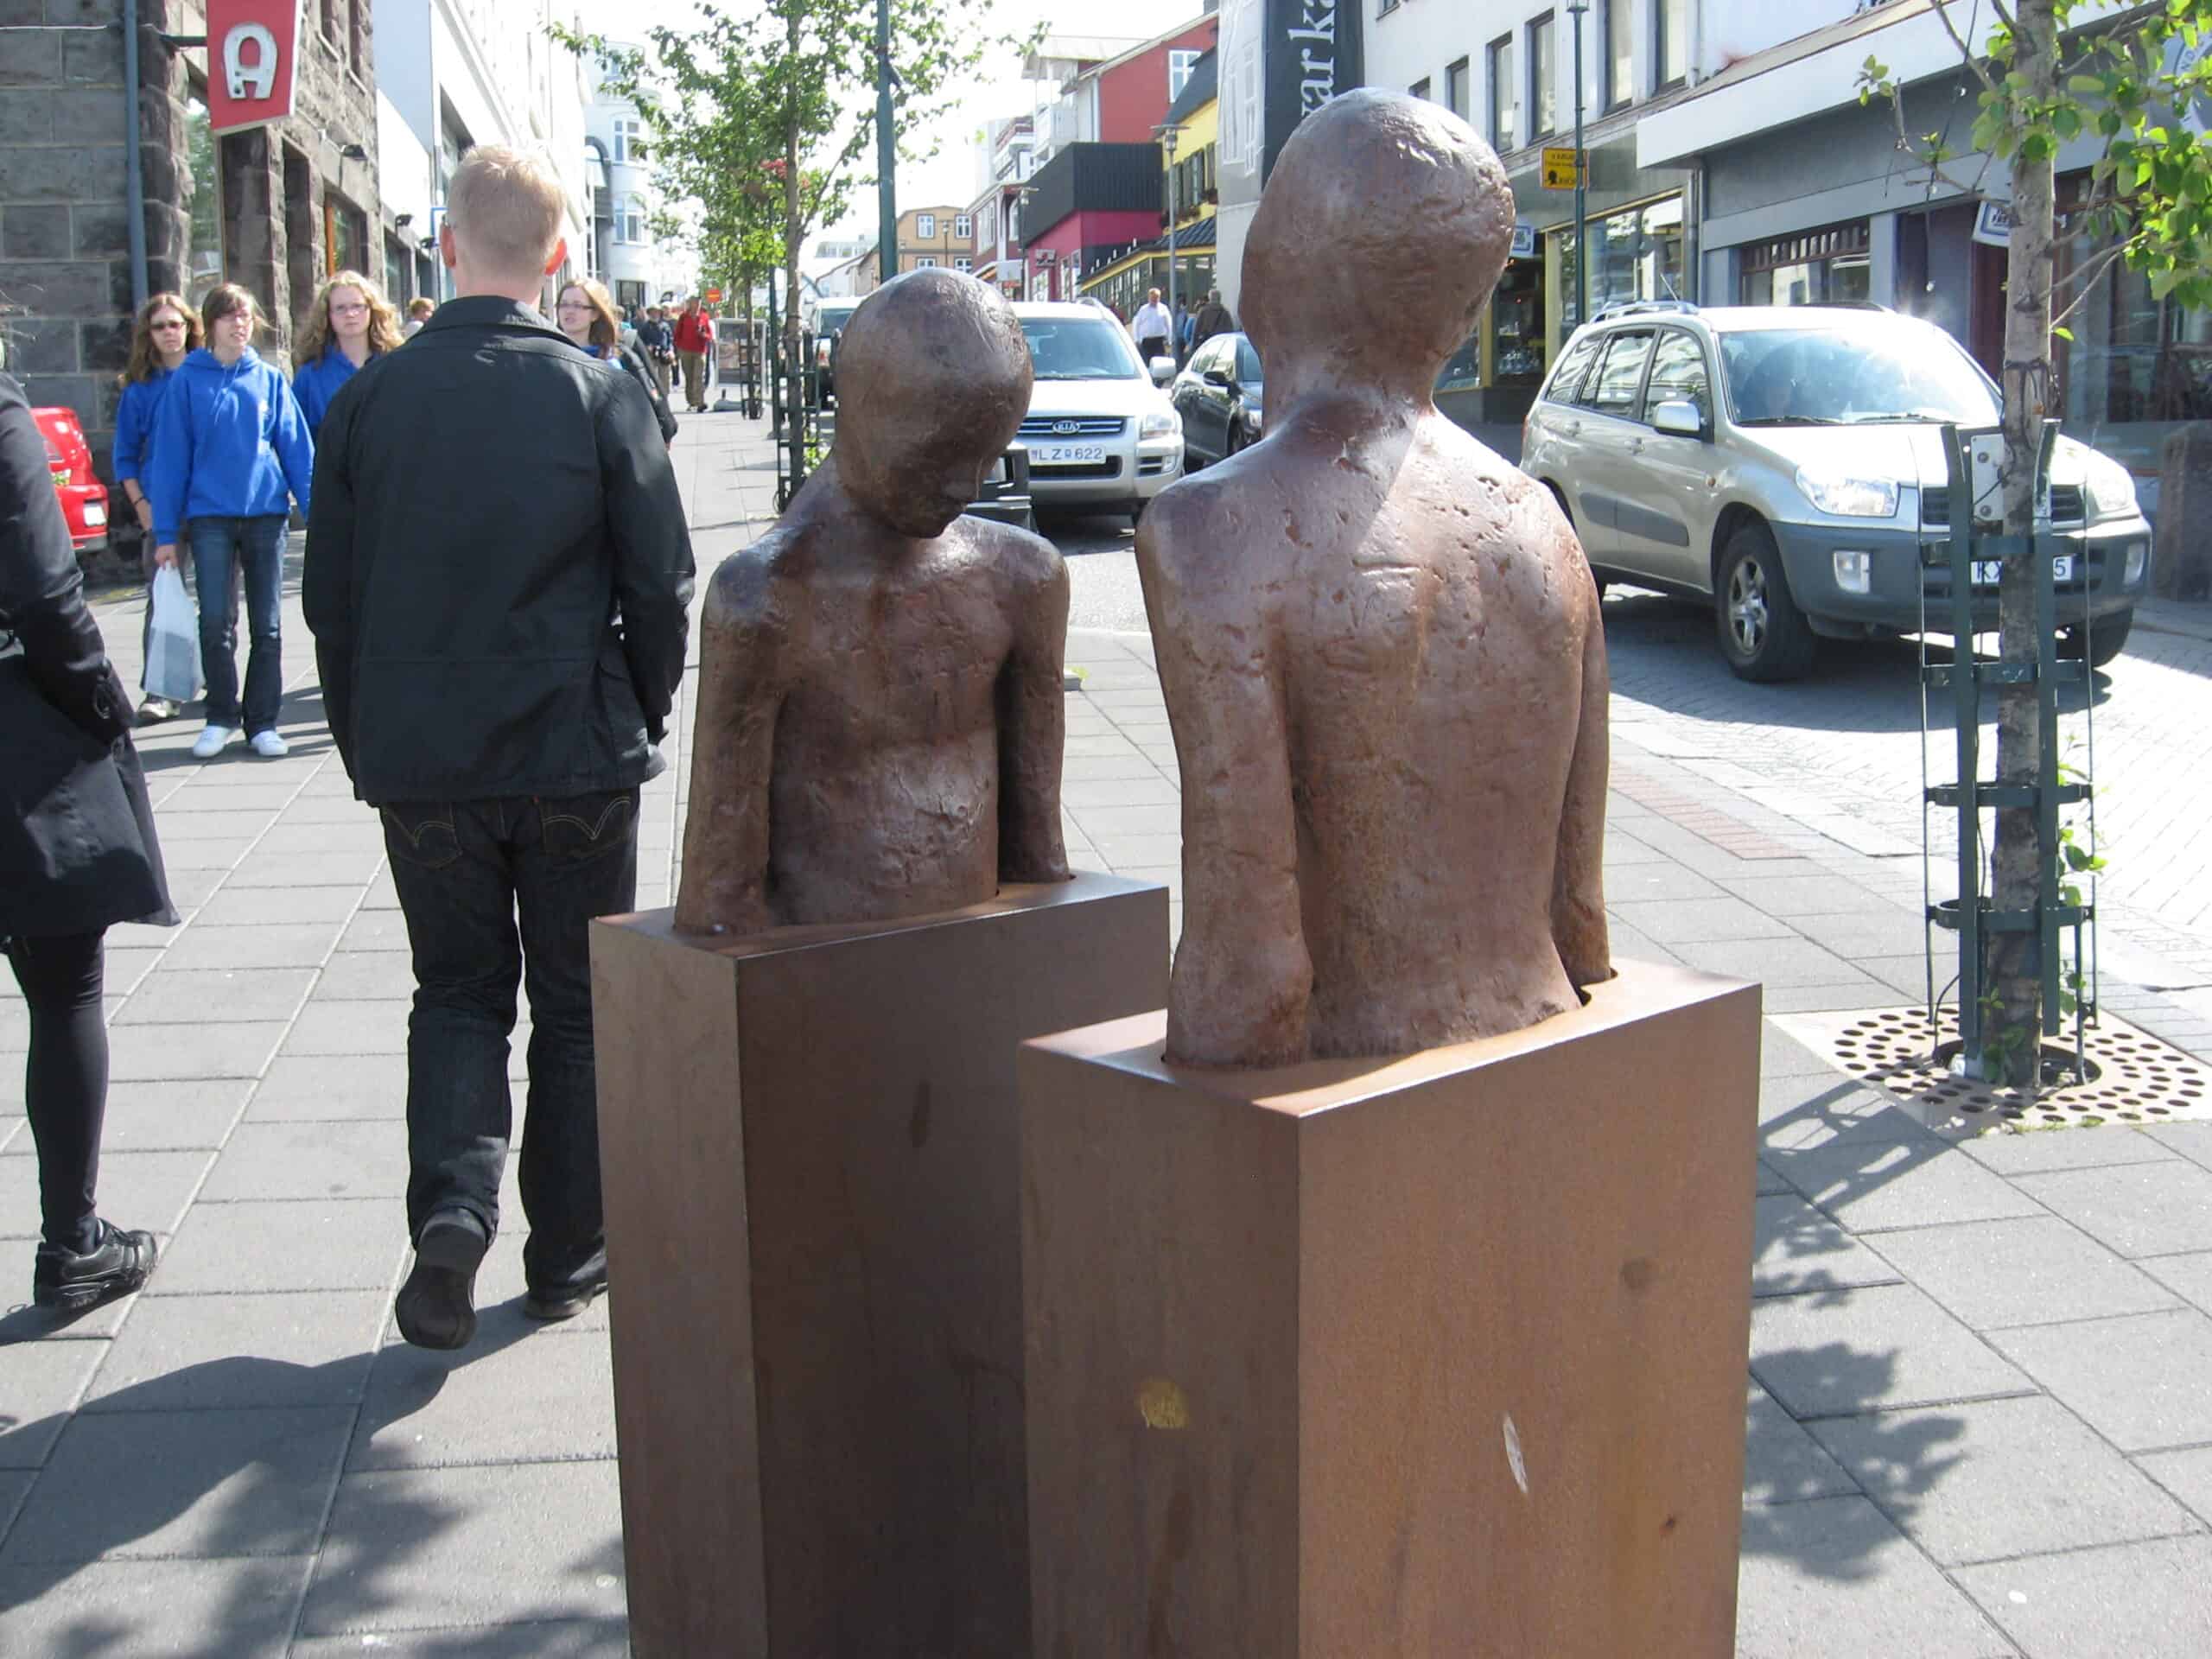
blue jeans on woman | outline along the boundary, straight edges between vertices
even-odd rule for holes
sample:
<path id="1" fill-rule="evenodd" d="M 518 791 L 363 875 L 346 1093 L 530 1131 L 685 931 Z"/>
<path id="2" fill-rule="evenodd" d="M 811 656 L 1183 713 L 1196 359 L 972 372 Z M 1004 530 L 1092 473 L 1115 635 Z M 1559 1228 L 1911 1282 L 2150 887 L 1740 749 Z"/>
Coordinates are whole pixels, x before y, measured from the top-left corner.
<path id="1" fill-rule="evenodd" d="M 249 517 L 195 517 L 187 523 L 198 580 L 199 627 L 207 725 L 244 729 L 248 738 L 276 727 L 283 688 L 281 658 L 281 601 L 287 519 L 281 515 Z M 233 572 L 241 569 L 251 647 L 241 713 L 235 656 L 237 615 Z"/>

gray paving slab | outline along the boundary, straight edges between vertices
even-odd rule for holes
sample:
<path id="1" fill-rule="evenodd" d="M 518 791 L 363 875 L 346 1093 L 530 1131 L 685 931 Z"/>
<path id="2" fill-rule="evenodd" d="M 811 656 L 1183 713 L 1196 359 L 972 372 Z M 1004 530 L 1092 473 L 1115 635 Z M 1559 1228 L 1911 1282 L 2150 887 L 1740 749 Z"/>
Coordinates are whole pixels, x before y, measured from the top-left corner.
<path id="1" fill-rule="evenodd" d="M 2141 1455 L 2135 1459 L 2136 1465 L 2193 1512 L 2199 1520 L 2212 1524 L 2212 1445 Z"/>
<path id="2" fill-rule="evenodd" d="M 290 803 L 283 810 L 283 823 L 292 826 L 322 823 L 349 825 L 359 823 L 374 828 L 381 834 L 381 818 L 377 810 L 353 798 L 350 792 L 342 795 L 319 791 L 314 794 L 304 794 Z"/>
<path id="3" fill-rule="evenodd" d="M 108 996 L 126 995 L 156 966 L 168 965 L 167 950 L 162 947 L 143 948 L 116 948 L 111 946 L 105 953 L 103 984 Z"/>
<path id="4" fill-rule="evenodd" d="M 281 809 L 265 808 L 257 810 L 220 809 L 200 811 L 162 811 L 157 818 L 157 835 L 165 850 L 189 841 L 226 840 L 248 846 L 268 830 L 276 821 Z"/>
<path id="5" fill-rule="evenodd" d="M 404 1122 L 386 1119 L 308 1122 L 248 1120 L 235 1129 L 210 1176 L 202 1198 L 213 1201 L 335 1198 L 404 1198 L 407 1176 Z"/>
<path id="6" fill-rule="evenodd" d="M 1857 1492 L 1857 1482 L 1755 1381 L 1747 1381 L 1745 1500 L 1746 1506 L 1801 1502 L 1809 1498 Z"/>
<path id="7" fill-rule="evenodd" d="M 410 947 L 403 915 L 393 908 L 359 911 L 346 926 L 336 946 L 340 953 L 407 951 Z"/>
<path id="8" fill-rule="evenodd" d="M 349 951 L 334 954 L 323 966 L 314 991 L 317 1003 L 371 1000 L 410 999 L 417 988 L 410 955 L 395 951 Z"/>
<path id="9" fill-rule="evenodd" d="M 1858 1286 L 1900 1282 L 1899 1270 L 1851 1236 L 1831 1218 L 1793 1192 L 1758 1198 L 1756 1204 L 1752 1293 L 1755 1297 L 1811 1294 Z"/>
<path id="10" fill-rule="evenodd" d="M 215 970 L 249 968 L 315 968 L 332 951 L 343 925 L 334 920 L 219 925 L 207 925 L 196 920 L 176 941 L 162 966 L 172 970 Z"/>
<path id="11" fill-rule="evenodd" d="M 2148 1127 L 2139 1133 L 2196 1164 L 2212 1169 L 2212 1121 Z"/>
<path id="12" fill-rule="evenodd" d="M 37 1478 L 35 1470 L 0 1470 L 0 1540 L 3 1540 Z"/>
<path id="13" fill-rule="evenodd" d="M 302 1010 L 283 1043 L 283 1052 L 288 1056 L 404 1054 L 412 993 L 409 996 L 312 1001 Z"/>
<path id="14" fill-rule="evenodd" d="M 1155 772 L 1153 776 L 1106 779 L 1064 780 L 1062 790 L 1063 806 L 1074 810 L 1149 805 L 1174 805 L 1179 803 L 1180 792 L 1177 786 Z"/>
<path id="15" fill-rule="evenodd" d="M 233 835 L 181 839 L 162 844 L 164 869 L 232 871 L 257 839 L 253 835 Z"/>
<path id="16" fill-rule="evenodd" d="M 2148 1134 L 2126 1125 L 2109 1124 L 2097 1127 L 2027 1132 L 1997 1130 L 1957 1142 L 1961 1151 L 1984 1166 L 2007 1176 L 2040 1173 L 2052 1170 L 2164 1160 L 2179 1155 Z"/>
<path id="17" fill-rule="evenodd" d="M 1815 1204 L 1855 1232 L 2044 1214 L 2034 1198 L 1961 1154 L 1940 1138 L 1882 1140 L 1846 1133 L 1814 1147 L 1794 1147 L 1768 1140 L 1765 1154 L 1770 1165 Z"/>
<path id="18" fill-rule="evenodd" d="M 240 890 L 325 887 L 370 882 L 382 865 L 385 855 L 380 843 L 372 847 L 336 847 L 316 852 L 276 852 L 257 848 L 238 861 L 225 886 Z"/>
<path id="19" fill-rule="evenodd" d="M 2178 1299 L 2139 1267 L 2124 1260 L 2063 1219 L 2044 1215 L 1880 1233 L 1870 1241 L 1873 1251 L 1975 1330 L 2051 1323 L 2171 1308 L 2180 1305 Z"/>
<path id="20" fill-rule="evenodd" d="M 256 855 L 319 856 L 334 854 L 333 868 L 351 869 L 361 854 L 381 859 L 385 846 L 381 822 L 375 815 L 355 804 L 352 815 L 343 819 L 296 820 L 289 808 L 256 844 Z M 364 884 L 374 872 L 368 868 L 359 875 Z"/>
<path id="21" fill-rule="evenodd" d="M 2212 1172 L 2182 1160 L 2044 1173 L 2018 1178 L 2018 1188 L 2127 1257 L 2212 1249 Z"/>
<path id="22" fill-rule="evenodd" d="M 223 888 L 214 893 L 194 918 L 194 927 L 262 927 L 271 924 L 297 925 L 313 923 L 343 923 L 356 911 L 365 882 L 339 886 L 271 889 Z"/>
<path id="23" fill-rule="evenodd" d="M 127 1229 L 140 1229 L 164 1235 L 171 1233 L 215 1154 L 207 1150 L 103 1153 L 97 1195 L 99 1213 Z M 35 1158 L 0 1157 L 0 1239 L 33 1241 L 40 1235 L 41 1217 Z M 27 1242 L 20 1250 L 23 1287 L 29 1288 L 32 1247 Z"/>
<path id="24" fill-rule="evenodd" d="M 477 1306 L 491 1336 L 504 1332 L 511 1322 L 529 1332 L 547 1328 L 523 1319 L 519 1306 L 526 1289 L 521 1249 L 527 1236 L 527 1221 L 520 1201 L 517 1162 L 511 1157 L 504 1171 L 500 1205 L 505 1224 L 480 1268 L 476 1289 Z M 603 1295 L 590 1304 L 582 1314 L 557 1327 L 562 1332 L 604 1332 L 609 1329 L 611 1299 Z M 399 1340 L 396 1328 L 387 1328 L 387 1344 Z"/>
<path id="25" fill-rule="evenodd" d="M 1607 874 L 1605 895 L 1609 905 L 1618 906 L 1651 902 L 1711 901 L 1726 896 L 1720 887 L 1698 873 L 1668 859 L 1664 861 L 1632 864 Z"/>
<path id="26" fill-rule="evenodd" d="M 1661 942 L 1671 951 L 1688 943 L 1791 937 L 1789 927 L 1749 904 L 1724 896 L 1690 899 L 1627 900 L 1616 895 L 1609 884 L 1609 909 L 1630 926 Z"/>
<path id="27" fill-rule="evenodd" d="M 2212 1443 L 2212 1315 L 2191 1308 L 1988 1332 L 1986 1339 L 2044 1389 L 2124 1451 L 2139 1452 Z"/>
<path id="28" fill-rule="evenodd" d="M 155 970 L 139 983 L 113 1021 L 114 1026 L 197 1024 L 211 1018 L 243 1020 L 288 1020 L 299 1010 L 315 979 L 310 969 L 204 969 Z"/>
<path id="29" fill-rule="evenodd" d="M 1749 1508 L 1745 1512 L 1736 1647 L 1737 1659 L 1842 1659 L 1842 1656 L 1912 1656 L 1912 1659 L 2018 1659 L 2015 1649 L 1872 1503 L 1862 1496 L 1842 1496 Z"/>
<path id="30" fill-rule="evenodd" d="M 1814 1422 L 1809 1432 L 1899 1528 L 1942 1567 L 2186 1533 L 2196 1524 L 2187 1510 L 2068 1410 L 2047 1398 L 2037 1395 Z"/>
<path id="31" fill-rule="evenodd" d="M 195 778 L 161 796 L 157 804 L 157 830 L 172 815 L 200 812 L 229 812 L 249 811 L 274 813 L 295 799 L 297 786 L 270 783 L 252 783 L 232 778 Z M 149 781 L 158 789 L 161 776 L 157 773 Z"/>
<path id="32" fill-rule="evenodd" d="M 2137 1264 L 2145 1273 L 2190 1304 L 2212 1313 L 2212 1251 L 2142 1259 Z"/>
<path id="33" fill-rule="evenodd" d="M 64 1431 L 0 1555 L 0 1569 L 24 1563 L 308 1554 L 315 1549 L 356 1414 L 346 1408 L 257 1409 L 80 1414 Z"/>
<path id="34" fill-rule="evenodd" d="M 245 1409 L 266 1407 L 352 1406 L 359 1402 L 386 1310 L 386 1297 L 380 1292 L 322 1291 L 302 1294 L 142 1297 L 87 1392 L 81 1408 L 87 1413 Z"/>
<path id="35" fill-rule="evenodd" d="M 219 1567 L 200 1560 L 124 1560 L 61 1565 L 35 1563 L 0 1569 L 0 1653 L 67 1659 L 189 1654 L 196 1659 L 284 1659 L 312 1562 L 303 1555 L 229 1560 Z"/>
<path id="36" fill-rule="evenodd" d="M 194 1205 L 162 1255 L 160 1271 L 146 1294 L 176 1296 L 353 1289 L 389 1292 L 394 1286 L 408 1246 L 404 1205 L 392 1199 L 324 1199 L 200 1204 Z"/>
<path id="37" fill-rule="evenodd" d="M 366 1471 L 342 1478 L 301 1623 L 301 1634 L 314 1637 L 460 1624 L 609 1618 L 625 1609 L 617 1467 L 611 1460 L 471 1468 Z"/>
<path id="38" fill-rule="evenodd" d="M 106 1341 L 24 1339 L 0 1345 L 0 1375 L 5 1377 L 4 1396 L 0 1398 L 0 1469 L 38 1469 L 44 1465 L 69 1417 L 107 1354 Z"/>
<path id="39" fill-rule="evenodd" d="M 372 1651 L 378 1659 L 629 1659 L 627 1620 L 612 1620 L 542 1622 L 521 1624 L 461 1626 L 441 1630 L 405 1630 L 377 1635 L 372 1650 L 365 1649 L 363 1637 L 350 1636 L 294 1642 L 289 1659 L 355 1659 L 365 1651 Z"/>
<path id="40" fill-rule="evenodd" d="M 1772 990 L 1791 986 L 1826 986 L 1849 983 L 1856 976 L 1852 965 L 1842 957 L 1807 939 L 1793 937 L 1772 939 L 1723 940 L 1686 943 L 1679 948 L 1684 960 L 1707 971 L 1758 981 Z"/>
<path id="41" fill-rule="evenodd" d="M 1821 1296 L 1766 1299 L 1753 1303 L 1750 1366 L 1756 1379 L 1801 1421 L 1817 1417 L 1847 1415 L 2034 1391 L 2031 1379 L 1916 1287 L 1897 1285 L 1841 1290 Z"/>
<path id="42" fill-rule="evenodd" d="M 404 1055 L 327 1057 L 278 1056 L 254 1090 L 245 1115 L 247 1122 L 404 1117 L 408 1070 Z"/>
<path id="43" fill-rule="evenodd" d="M 188 1082 L 138 1082 L 111 1084 L 102 1133 L 103 1158 L 137 1152 L 212 1149 L 220 1146 L 254 1084 L 248 1079 L 210 1079 Z M 28 1156 L 35 1149 L 27 1134 L 5 1150 Z"/>
<path id="44" fill-rule="evenodd" d="M 1766 1011 L 1772 1014 L 1849 1011 L 1862 1009 L 1907 1006 L 1911 999 L 1870 975 L 1854 973 L 1844 978 L 1816 983 L 1777 982 L 1764 984 L 1762 1001 Z"/>
<path id="45" fill-rule="evenodd" d="M 453 1356 L 390 1342 L 376 1356 L 346 1465 L 348 1471 L 613 1459 L 616 1450 L 608 1332 L 541 1325 L 528 1321 L 512 1303 L 486 1303 L 475 1343 Z"/>
<path id="46" fill-rule="evenodd" d="M 2018 1643 L 2027 1659 L 2081 1659 L 2095 1655 L 2125 1656 L 2126 1659 L 2199 1659 L 2212 1649 L 2212 1539 L 2197 1536 L 2039 1556 L 1958 1571 L 1957 1582 Z"/>

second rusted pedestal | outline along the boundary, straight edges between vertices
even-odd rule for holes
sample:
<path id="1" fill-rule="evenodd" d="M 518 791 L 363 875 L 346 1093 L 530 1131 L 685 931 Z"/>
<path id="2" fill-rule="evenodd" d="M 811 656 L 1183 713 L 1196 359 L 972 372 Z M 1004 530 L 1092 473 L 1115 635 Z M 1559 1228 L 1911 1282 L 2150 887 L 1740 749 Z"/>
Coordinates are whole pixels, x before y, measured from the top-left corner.
<path id="1" fill-rule="evenodd" d="M 1022 1039 L 1158 1005 L 1166 991 L 1166 890 L 1084 874 L 1067 884 L 1006 888 L 993 903 L 880 926 L 791 928 L 723 945 L 671 934 L 666 911 L 596 924 L 593 942 L 594 1014 L 631 1644 L 637 1659 L 994 1659 L 1029 1651 L 1014 1063 Z"/>
<path id="2" fill-rule="evenodd" d="M 1522 1033 L 1385 1062 L 1326 1062 L 1262 1072 L 1167 1068 L 1159 1013 L 1033 1041 L 1021 1053 L 1024 1261 L 1034 1653 L 1060 1659 L 1177 1654 L 1214 1659 L 1727 1659 L 1732 1654 L 1751 1246 L 1759 1009 L 1758 988 L 1671 968 L 1624 963 L 1584 1007 Z"/>

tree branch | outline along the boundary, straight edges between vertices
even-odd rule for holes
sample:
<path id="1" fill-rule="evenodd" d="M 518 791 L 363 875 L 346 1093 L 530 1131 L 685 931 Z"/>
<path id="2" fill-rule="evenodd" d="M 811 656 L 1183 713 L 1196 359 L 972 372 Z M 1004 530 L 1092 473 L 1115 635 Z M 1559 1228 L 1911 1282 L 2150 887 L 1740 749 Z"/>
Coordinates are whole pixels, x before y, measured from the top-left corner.
<path id="1" fill-rule="evenodd" d="M 1987 91 L 1995 93 L 1999 90 L 1985 65 L 1957 29 L 1950 16 L 1948 9 L 1954 0 L 1936 0 L 1936 3 L 1930 8 L 1953 41 L 1968 67 Z M 2003 15 L 2000 3 L 1998 10 Z"/>

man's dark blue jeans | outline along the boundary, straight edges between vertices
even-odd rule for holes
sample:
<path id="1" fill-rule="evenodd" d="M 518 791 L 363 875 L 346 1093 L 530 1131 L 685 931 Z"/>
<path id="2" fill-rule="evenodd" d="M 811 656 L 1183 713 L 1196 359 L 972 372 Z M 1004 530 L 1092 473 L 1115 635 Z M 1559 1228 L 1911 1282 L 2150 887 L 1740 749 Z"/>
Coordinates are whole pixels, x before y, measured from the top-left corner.
<path id="1" fill-rule="evenodd" d="M 188 521 L 190 544 L 198 575 L 198 601 L 207 723 L 245 731 L 249 738 L 276 727 L 283 688 L 281 658 L 281 605 L 287 518 L 266 515 L 253 517 L 199 517 Z M 235 656 L 238 586 L 232 573 L 241 571 L 251 649 L 241 712 Z"/>
<path id="2" fill-rule="evenodd" d="M 531 1230 L 523 1255 L 530 1289 L 550 1294 L 602 1279 L 605 1267 L 588 935 L 589 919 L 635 907 L 638 791 L 569 797 L 385 805 L 381 811 L 397 892 L 406 919 L 417 985 L 410 1022 L 408 1110 L 410 1172 L 407 1198 L 410 1238 L 439 1209 L 462 1208 L 496 1236 L 501 1174 L 513 1124 L 506 1065 L 518 983 L 526 987 L 531 1017 L 527 1113 L 519 1158 L 521 1199 Z"/>

